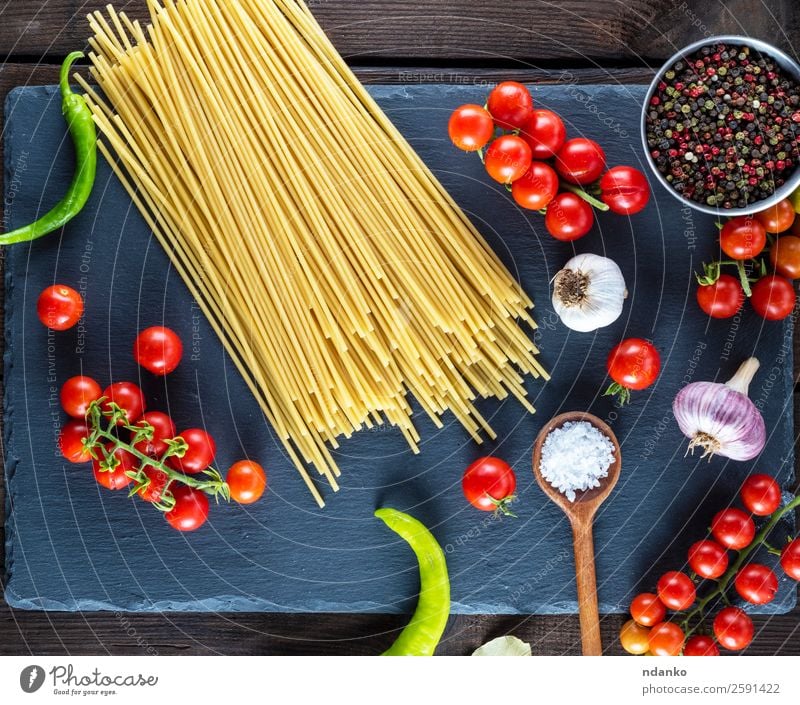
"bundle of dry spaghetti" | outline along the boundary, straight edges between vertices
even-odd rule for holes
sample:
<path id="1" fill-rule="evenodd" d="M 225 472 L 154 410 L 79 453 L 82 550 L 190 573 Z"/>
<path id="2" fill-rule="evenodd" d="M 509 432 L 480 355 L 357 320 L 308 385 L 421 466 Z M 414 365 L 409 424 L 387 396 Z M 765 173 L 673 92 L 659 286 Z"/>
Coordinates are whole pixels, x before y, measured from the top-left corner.
<path id="1" fill-rule="evenodd" d="M 398 427 L 416 452 L 420 440 L 411 419 L 410 394 L 438 425 L 449 410 L 476 440 L 493 432 L 474 406 L 475 398 L 515 396 L 532 411 L 525 397 L 524 374 L 545 374 L 520 323 L 534 324 L 527 311 L 533 304 L 472 225 L 348 69 L 304 4 L 295 0 L 169 0 L 163 5 L 150 0 L 151 24 L 144 27 L 112 9 L 90 15 L 92 75 L 100 91 L 82 81 L 102 136 L 101 148 L 216 331 L 318 502 L 323 502 L 305 467 L 310 463 L 337 489 L 338 468 L 331 452 L 340 437 L 385 421 Z"/>

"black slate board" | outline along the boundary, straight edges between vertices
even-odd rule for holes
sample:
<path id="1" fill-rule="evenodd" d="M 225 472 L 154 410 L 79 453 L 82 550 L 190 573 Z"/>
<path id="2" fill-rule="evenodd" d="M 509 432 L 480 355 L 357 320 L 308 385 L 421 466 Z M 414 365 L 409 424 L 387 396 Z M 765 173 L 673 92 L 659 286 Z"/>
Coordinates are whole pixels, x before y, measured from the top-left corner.
<path id="1" fill-rule="evenodd" d="M 618 488 L 597 517 L 596 536 L 601 610 L 624 612 L 634 590 L 651 589 L 661 571 L 682 566 L 687 546 L 702 535 L 716 509 L 732 500 L 742 478 L 754 468 L 776 474 L 786 487 L 793 477 L 792 361 L 790 324 L 766 323 L 748 312 L 731 322 L 706 321 L 693 302 L 692 272 L 713 255 L 715 229 L 710 219 L 683 209 L 657 185 L 650 207 L 632 218 L 602 214 L 593 232 L 573 246 L 554 241 L 545 231 L 541 216 L 518 210 L 505 191 L 487 179 L 477 158 L 454 150 L 445 138 L 448 114 L 458 103 L 483 101 L 488 88 L 480 85 L 371 86 L 370 90 L 536 300 L 537 339 L 554 380 L 527 384 L 538 413 L 530 417 L 514 401 L 480 403 L 500 438 L 479 448 L 450 418 L 439 432 L 421 416 L 422 454 L 413 456 L 395 430 L 384 428 L 360 433 L 337 453 L 343 472 L 341 493 L 327 492 L 328 507 L 318 510 L 204 319 L 122 188 L 102 161 L 92 201 L 62 234 L 6 249 L 5 466 L 7 489 L 6 598 L 12 606 L 33 609 L 356 611 L 397 612 L 412 608 L 418 573 L 410 549 L 371 515 L 376 506 L 389 505 L 409 511 L 429 525 L 446 549 L 452 578 L 453 613 L 560 613 L 577 609 L 568 522 L 534 485 L 529 461 L 533 439 L 546 419 L 563 410 L 588 409 L 610 422 L 623 445 L 623 473 Z M 263 462 L 270 476 L 269 496 L 252 507 L 219 506 L 206 526 L 193 534 L 174 533 L 154 510 L 121 494 L 98 490 L 87 468 L 62 462 L 54 446 L 61 415 L 56 396 L 61 381 L 82 371 L 102 381 L 133 379 L 144 386 L 152 407 L 168 410 L 182 427 L 205 424 L 218 440 L 220 468 L 246 454 Z M 751 389 L 772 434 L 762 457 L 752 464 L 684 458 L 685 445 L 669 410 L 675 391 L 690 380 L 725 379 L 752 353 L 764 364 Z M 31 220 L 67 185 L 73 160 L 54 87 L 13 90 L 6 103 L 5 169 L 7 229 Z M 564 115 L 570 134 L 598 137 L 612 163 L 632 163 L 644 169 L 637 126 L 643 87 L 573 85 L 535 87 L 534 100 Z M 631 293 L 622 318 L 596 334 L 572 334 L 559 323 L 549 303 L 548 282 L 574 251 L 608 254 L 620 263 Z M 614 343 L 628 335 L 651 337 L 662 352 L 664 368 L 657 384 L 620 412 L 603 396 L 605 357 Z M 462 469 L 476 457 L 494 452 L 515 465 L 519 480 L 518 519 L 496 520 L 465 505 L 459 486 Z M 186 342 L 186 360 L 165 382 L 138 371 L 129 353 L 136 330 L 159 322 L 175 328 Z M 36 320 L 35 301 L 40 290 L 57 280 L 80 288 L 88 303 L 85 321 L 70 333 L 50 334 Z M 784 579 L 777 600 L 759 611 L 786 611 L 795 604 L 795 592 Z"/>

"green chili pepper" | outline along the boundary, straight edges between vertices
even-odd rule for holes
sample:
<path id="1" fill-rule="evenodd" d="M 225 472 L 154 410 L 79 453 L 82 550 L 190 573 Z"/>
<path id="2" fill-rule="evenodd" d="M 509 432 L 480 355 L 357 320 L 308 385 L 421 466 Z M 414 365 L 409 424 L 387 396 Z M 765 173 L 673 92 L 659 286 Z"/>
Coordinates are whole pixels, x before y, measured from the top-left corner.
<path id="1" fill-rule="evenodd" d="M 91 111 L 82 95 L 70 91 L 68 75 L 72 63 L 85 55 L 77 51 L 69 54 L 63 62 L 60 73 L 60 87 L 62 98 L 62 110 L 74 145 L 76 158 L 76 169 L 72 181 L 66 194 L 51 210 L 35 221 L 27 225 L 0 236 L 0 245 L 5 245 L 34 240 L 60 228 L 70 220 L 82 209 L 89 197 L 95 180 L 97 156 L 97 143 L 96 130 Z"/>
<path id="2" fill-rule="evenodd" d="M 417 606 L 410 622 L 400 634 L 394 643 L 383 655 L 431 656 L 440 640 L 448 619 L 450 606 L 450 586 L 444 552 L 434 537 L 424 525 L 409 515 L 390 508 L 376 510 L 375 516 L 383 520 L 387 526 L 407 541 L 417 556 L 420 574 L 420 592 Z"/>

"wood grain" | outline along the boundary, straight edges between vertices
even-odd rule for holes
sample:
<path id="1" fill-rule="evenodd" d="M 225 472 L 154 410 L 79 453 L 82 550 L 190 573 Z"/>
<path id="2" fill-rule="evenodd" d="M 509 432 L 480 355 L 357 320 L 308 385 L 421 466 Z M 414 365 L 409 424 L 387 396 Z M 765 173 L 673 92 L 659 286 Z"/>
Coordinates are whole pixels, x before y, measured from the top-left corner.
<path id="1" fill-rule="evenodd" d="M 401 616 L 376 615 L 259 613 L 255 614 L 181 614 L 49 613 L 12 610 L 0 598 L 0 655 L 186 654 L 209 655 L 283 654 L 362 655 L 380 653 L 407 620 Z M 532 644 L 534 654 L 578 655 L 582 652 L 578 616 L 533 616 L 453 616 L 437 653 L 464 656 L 491 638 L 511 633 Z M 500 78 L 548 82 L 563 80 L 562 69 L 544 69 L 505 71 L 430 68 L 430 64 L 405 69 L 372 67 L 357 70 L 361 80 L 376 82 L 399 82 L 402 71 L 416 71 L 429 81 L 494 82 Z M 757 637 L 747 653 L 754 655 L 800 655 L 800 607 L 788 615 L 755 618 Z M 53 83 L 57 74 L 57 65 L 6 62 L 0 69 L 0 101 L 13 86 Z M 62 41 L 52 29 L 60 26 L 67 8 L 71 17 L 79 3 L 52 0 L 47 2 L 48 13 L 57 13 L 33 28 L 31 43 L 24 39 L 24 52 L 39 53 L 36 36 L 48 35 Z M 627 83 L 648 81 L 649 71 L 638 69 L 609 72 L 602 69 L 570 70 L 577 82 L 618 81 Z M 20 18 L 31 14 L 29 7 L 35 4 L 25 1 L 4 4 L 0 41 L 21 36 Z M 605 654 L 621 654 L 617 634 L 626 617 L 620 614 L 601 617 L 601 634 Z M 4 520 L 3 482 L 0 474 L 0 519 Z M 800 340 L 795 336 L 795 361 L 800 361 Z M 795 416 L 800 421 L 800 408 L 795 395 Z M 0 286 L 0 322 L 2 326 L 2 290 Z M 0 544 L 4 539 L 4 530 L 0 526 Z M 0 551 L 0 577 L 4 573 Z M 15 22 L 15 31 L 9 30 L 9 23 Z"/>
<path id="2" fill-rule="evenodd" d="M 790 39 L 800 28 L 800 5 L 792 0 L 732 0 L 710 3 L 700 0 L 558 0 L 515 0 L 509 11 L 482 0 L 434 0 L 424 3 L 408 0 L 307 0 L 310 7 L 340 52 L 355 63 L 408 63 L 425 59 L 469 61 L 475 66 L 519 64 L 538 67 L 543 62 L 573 62 L 591 67 L 599 62 L 622 62 L 636 65 L 665 58 L 679 46 L 712 33 L 733 32 L 764 38 L 792 51 Z M 109 0 L 7 0 L 3 5 L 0 27 L 0 53 L 6 56 L 25 56 L 37 60 L 62 56 L 85 45 L 88 33 L 85 14 L 104 7 Z M 146 18 L 145 0 L 119 0 L 113 4 L 135 18 Z"/>

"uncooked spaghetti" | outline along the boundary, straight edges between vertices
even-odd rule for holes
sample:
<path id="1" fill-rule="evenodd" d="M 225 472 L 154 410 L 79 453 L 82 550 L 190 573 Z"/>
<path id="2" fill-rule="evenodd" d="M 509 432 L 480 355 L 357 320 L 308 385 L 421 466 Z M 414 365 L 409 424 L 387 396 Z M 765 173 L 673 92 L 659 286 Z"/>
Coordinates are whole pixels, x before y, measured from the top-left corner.
<path id="1" fill-rule="evenodd" d="M 479 397 L 515 397 L 532 412 L 523 384 L 525 374 L 544 375 L 535 347 L 519 324 L 535 325 L 528 312 L 532 302 L 458 207 L 349 70 L 303 3 L 291 0 L 170 0 L 163 5 L 150 0 L 151 24 L 145 27 L 112 9 L 90 14 L 92 75 L 101 91 L 81 80 L 103 139 L 100 147 L 206 315 L 320 506 L 323 499 L 306 469 L 309 463 L 336 489 L 339 470 L 331 452 L 341 438 L 384 421 L 398 427 L 416 453 L 420 439 L 411 418 L 410 393 L 438 427 L 449 410 L 475 439 L 494 434 L 473 403 Z"/>

